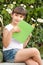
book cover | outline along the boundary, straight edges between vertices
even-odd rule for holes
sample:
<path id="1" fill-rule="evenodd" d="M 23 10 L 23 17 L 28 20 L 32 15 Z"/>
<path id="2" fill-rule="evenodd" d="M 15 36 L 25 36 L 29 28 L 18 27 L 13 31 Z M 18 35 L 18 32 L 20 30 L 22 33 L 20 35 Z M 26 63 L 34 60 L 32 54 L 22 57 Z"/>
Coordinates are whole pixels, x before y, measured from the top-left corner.
<path id="1" fill-rule="evenodd" d="M 28 24 L 26 21 L 22 20 L 23 21 L 20 21 L 18 25 L 21 31 L 18 33 L 15 32 L 12 36 L 12 37 L 21 43 L 24 43 L 28 36 L 30 35 L 34 28 L 33 29 L 32 25 Z"/>

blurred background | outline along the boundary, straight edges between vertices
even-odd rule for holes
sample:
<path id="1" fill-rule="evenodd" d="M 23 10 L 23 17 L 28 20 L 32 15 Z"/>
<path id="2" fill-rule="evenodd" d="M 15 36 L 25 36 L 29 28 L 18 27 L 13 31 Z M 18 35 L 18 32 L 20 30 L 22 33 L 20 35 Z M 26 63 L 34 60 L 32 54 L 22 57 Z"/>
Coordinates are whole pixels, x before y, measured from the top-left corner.
<path id="1" fill-rule="evenodd" d="M 31 24 L 35 24 L 35 27 L 32 33 L 32 36 L 29 42 L 28 43 L 27 47 L 34 47 L 38 48 L 41 54 L 42 59 L 43 57 L 43 0 L 0 0 L 0 57 L 0 61 L 3 61 L 1 59 L 3 59 L 2 48 L 3 47 L 2 42 L 2 34 L 4 26 L 11 22 L 11 16 L 10 15 L 12 11 L 12 9 L 16 7 L 17 6 L 22 6 L 27 9 L 28 13 L 25 20 L 30 24 L 33 25 Z"/>

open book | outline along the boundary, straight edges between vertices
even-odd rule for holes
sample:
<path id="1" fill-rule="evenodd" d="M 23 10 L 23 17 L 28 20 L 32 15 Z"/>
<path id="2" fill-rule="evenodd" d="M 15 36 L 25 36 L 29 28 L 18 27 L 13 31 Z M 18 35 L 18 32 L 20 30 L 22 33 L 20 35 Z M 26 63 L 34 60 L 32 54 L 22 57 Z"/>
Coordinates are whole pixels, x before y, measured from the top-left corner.
<path id="1" fill-rule="evenodd" d="M 18 26 L 19 26 L 21 31 L 18 33 L 14 33 L 12 36 L 12 37 L 21 43 L 24 43 L 29 35 L 31 34 L 34 28 L 33 29 L 32 25 L 29 24 L 25 21 L 23 20 L 19 22 Z"/>

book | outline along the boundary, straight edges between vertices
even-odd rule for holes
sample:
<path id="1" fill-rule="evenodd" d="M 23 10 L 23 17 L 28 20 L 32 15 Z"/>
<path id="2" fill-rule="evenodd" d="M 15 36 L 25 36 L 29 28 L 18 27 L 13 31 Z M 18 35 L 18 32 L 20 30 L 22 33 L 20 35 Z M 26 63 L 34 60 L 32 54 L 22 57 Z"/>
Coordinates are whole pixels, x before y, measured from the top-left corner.
<path id="1" fill-rule="evenodd" d="M 32 32 L 34 28 L 33 29 L 32 25 L 28 24 L 26 21 L 22 20 L 23 21 L 20 21 L 18 25 L 21 31 L 19 33 L 15 32 L 12 36 L 14 39 L 21 43 L 24 43 L 28 37 Z"/>

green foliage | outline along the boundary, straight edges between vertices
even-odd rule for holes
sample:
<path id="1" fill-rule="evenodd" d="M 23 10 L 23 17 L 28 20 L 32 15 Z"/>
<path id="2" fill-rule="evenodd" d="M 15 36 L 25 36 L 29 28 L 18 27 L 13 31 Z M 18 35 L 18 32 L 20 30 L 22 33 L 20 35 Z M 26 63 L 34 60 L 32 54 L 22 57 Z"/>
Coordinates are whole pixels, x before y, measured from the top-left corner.
<path id="1" fill-rule="evenodd" d="M 32 23 L 36 24 L 34 31 L 32 33 L 32 37 L 30 41 L 28 47 L 30 45 L 31 47 L 33 43 L 34 44 L 37 42 L 42 42 L 43 44 L 43 23 L 38 22 L 37 19 L 39 18 L 43 19 L 43 0 L 0 0 L 0 5 L 1 3 L 0 8 L 0 13 L 3 17 L 3 21 L 4 25 L 5 25 L 11 22 L 11 17 L 9 11 L 6 10 L 9 9 L 12 11 L 12 9 L 16 7 L 16 6 L 20 6 L 22 3 L 22 6 L 26 7 L 26 8 L 28 12 L 28 14 L 25 20 L 29 23 L 32 24 L 34 24 Z M 34 20 L 32 20 L 33 17 Z"/>
<path id="2" fill-rule="evenodd" d="M 9 13 L 4 9 L 1 11 L 2 16 L 3 14 L 4 21 L 4 25 L 8 24 L 10 21 L 11 17 Z"/>
<path id="3" fill-rule="evenodd" d="M 5 2 L 3 1 L 5 0 L 0 0 L 1 3 Z"/>
<path id="4" fill-rule="evenodd" d="M 0 51 L 0 64 L 3 60 L 3 54 L 1 48 Z"/>

